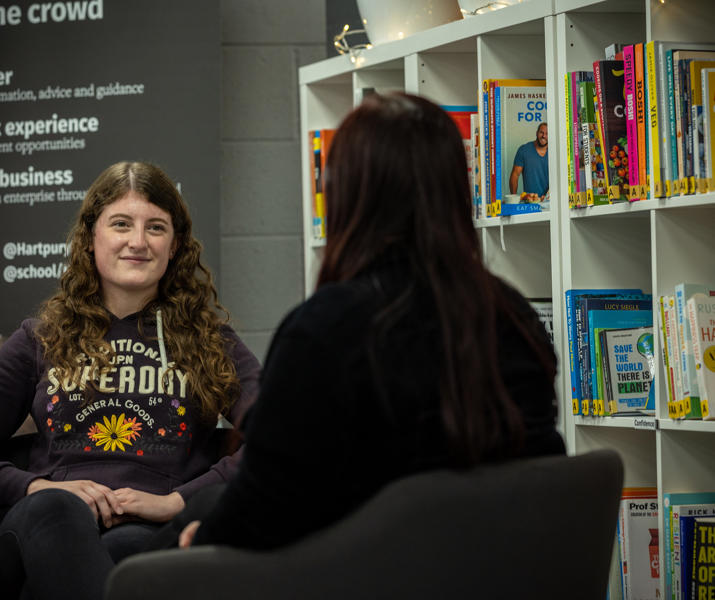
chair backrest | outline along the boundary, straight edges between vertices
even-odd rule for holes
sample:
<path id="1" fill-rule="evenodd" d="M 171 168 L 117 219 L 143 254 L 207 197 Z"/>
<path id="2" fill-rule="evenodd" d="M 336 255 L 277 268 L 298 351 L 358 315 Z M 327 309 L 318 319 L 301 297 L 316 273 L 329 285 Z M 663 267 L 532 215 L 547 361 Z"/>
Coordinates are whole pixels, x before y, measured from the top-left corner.
<path id="1" fill-rule="evenodd" d="M 467 472 L 437 471 L 411 476 L 387 486 L 363 507 L 339 523 L 284 549 L 260 553 L 215 546 L 156 552 L 132 557 L 119 564 L 109 577 L 107 600 L 176 598 L 247 599 L 407 599 L 461 598 L 510 599 L 531 598 L 601 600 L 605 597 L 623 475 L 621 459 L 615 451 L 601 450 L 582 455 L 546 457 L 482 466 Z"/>

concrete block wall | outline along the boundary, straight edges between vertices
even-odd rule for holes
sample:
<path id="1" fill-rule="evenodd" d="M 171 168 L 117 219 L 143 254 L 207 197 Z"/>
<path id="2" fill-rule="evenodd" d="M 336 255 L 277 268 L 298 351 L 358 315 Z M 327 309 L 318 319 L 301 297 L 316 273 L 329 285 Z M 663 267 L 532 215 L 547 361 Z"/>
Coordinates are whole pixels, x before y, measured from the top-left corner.
<path id="1" fill-rule="evenodd" d="M 221 302 L 231 311 L 234 326 L 243 340 L 262 362 L 276 327 L 286 312 L 304 298 L 303 278 L 301 189 L 299 123 L 298 67 L 326 58 L 326 0 L 221 0 L 222 40 L 222 90 L 221 141 L 222 145 L 220 231 L 221 268 L 217 277 Z"/>

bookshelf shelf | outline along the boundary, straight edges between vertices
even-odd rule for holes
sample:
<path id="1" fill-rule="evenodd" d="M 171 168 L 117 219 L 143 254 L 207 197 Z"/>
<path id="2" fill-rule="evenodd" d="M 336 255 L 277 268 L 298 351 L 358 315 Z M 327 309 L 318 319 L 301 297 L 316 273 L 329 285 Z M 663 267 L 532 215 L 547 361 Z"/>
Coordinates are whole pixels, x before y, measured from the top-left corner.
<path id="1" fill-rule="evenodd" d="M 656 40 L 712 41 L 715 13 L 711 0 L 660 1 L 656 0 L 529 0 L 518 5 L 451 23 L 361 52 L 352 63 L 349 56 L 336 57 L 301 68 L 299 75 L 303 165 L 311 165 L 307 137 L 311 129 L 334 128 L 361 98 L 366 87 L 380 91 L 401 90 L 421 94 L 442 105 L 477 105 L 483 115 L 481 81 L 488 78 L 542 78 L 546 80 L 551 208 L 549 212 L 475 220 L 487 265 L 529 297 L 551 297 L 554 301 L 554 340 L 561 367 L 556 384 L 561 409 L 559 425 L 571 454 L 604 447 L 617 448 L 625 460 L 625 486 L 658 486 L 659 493 L 715 490 L 715 422 L 669 420 L 660 364 L 656 378 L 656 418 L 614 417 L 592 418 L 572 415 L 563 291 L 574 288 L 638 287 L 657 298 L 682 281 L 715 281 L 715 192 L 569 210 L 567 196 L 565 98 L 564 73 L 590 69 L 609 44 Z M 313 241 L 311 233 L 311 182 L 308 168 L 303 168 L 305 293 L 312 293 L 325 244 Z M 614 578 L 611 588 L 612 597 L 619 597 L 619 586 Z M 484 152 L 480 152 L 482 174 L 484 170 Z"/>
<path id="2" fill-rule="evenodd" d="M 628 416 L 624 415 L 616 417 L 584 417 L 578 416 L 574 417 L 574 423 L 576 427 L 591 427 L 614 428 L 620 428 L 651 431 L 654 431 L 659 428 L 660 422 L 652 416 Z"/>

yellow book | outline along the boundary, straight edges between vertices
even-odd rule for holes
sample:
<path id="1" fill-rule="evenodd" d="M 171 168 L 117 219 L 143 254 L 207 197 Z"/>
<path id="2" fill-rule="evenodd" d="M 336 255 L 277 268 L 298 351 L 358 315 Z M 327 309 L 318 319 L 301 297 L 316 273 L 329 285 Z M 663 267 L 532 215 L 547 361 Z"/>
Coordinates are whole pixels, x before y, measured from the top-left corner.
<path id="1" fill-rule="evenodd" d="M 665 193 L 663 181 L 665 180 L 664 170 L 661 170 L 659 120 L 657 94 L 657 84 L 655 50 L 655 42 L 652 40 L 646 44 L 646 57 L 648 84 L 648 118 L 650 135 L 649 142 L 649 146 L 652 150 L 652 164 L 651 183 L 654 197 L 663 197 Z"/>
<path id="2" fill-rule="evenodd" d="M 576 199 L 574 193 L 574 186 L 572 174 L 572 146 L 573 146 L 570 110 L 571 105 L 569 89 L 570 81 L 569 73 L 564 75 L 565 92 L 566 122 L 568 124 L 567 128 L 566 160 L 567 158 L 567 186 L 569 202 L 569 208 L 572 209 L 576 207 Z"/>

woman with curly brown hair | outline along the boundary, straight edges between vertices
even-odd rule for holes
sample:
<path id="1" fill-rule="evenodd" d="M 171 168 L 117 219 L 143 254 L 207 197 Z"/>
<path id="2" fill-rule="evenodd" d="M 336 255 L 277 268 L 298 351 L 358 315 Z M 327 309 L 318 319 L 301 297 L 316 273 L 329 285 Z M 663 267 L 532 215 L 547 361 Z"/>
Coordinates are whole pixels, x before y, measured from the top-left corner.
<path id="1" fill-rule="evenodd" d="M 24 584 L 32 597 L 100 597 L 105 574 L 117 560 L 140 550 L 160 525 L 175 516 L 196 491 L 231 478 L 237 469 L 237 453 L 219 457 L 220 424 L 230 422 L 237 426 L 256 395 L 259 363 L 230 327 L 207 268 L 200 261 L 200 244 L 192 235 L 190 215 L 176 187 L 160 169 L 150 164 L 121 162 L 107 168 L 90 187 L 69 238 L 68 264 L 57 293 L 44 304 L 37 319 L 26 320 L 0 349 L 0 440 L 7 439 L 29 413 L 39 429 L 27 471 L 0 461 L 0 506 L 11 507 L 0 526 L 0 552 L 15 559 L 2 561 L 0 581 L 5 591 Z"/>

